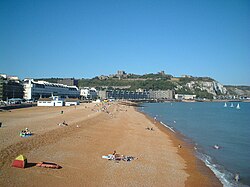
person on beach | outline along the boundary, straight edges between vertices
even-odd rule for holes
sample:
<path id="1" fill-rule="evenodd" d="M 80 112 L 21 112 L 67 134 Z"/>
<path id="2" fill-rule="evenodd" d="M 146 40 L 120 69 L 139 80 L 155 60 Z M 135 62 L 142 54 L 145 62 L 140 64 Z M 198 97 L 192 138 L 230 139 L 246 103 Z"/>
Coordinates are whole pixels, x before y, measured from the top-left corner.
<path id="1" fill-rule="evenodd" d="M 240 178 L 240 177 L 238 173 L 236 173 L 235 176 L 235 181 L 238 182 Z"/>
<path id="2" fill-rule="evenodd" d="M 26 127 L 24 131 L 25 135 L 30 135 L 31 133 L 29 129 L 27 128 Z"/>
<path id="3" fill-rule="evenodd" d="M 25 136 L 25 132 L 23 130 L 20 132 L 20 136 Z"/>
<path id="4" fill-rule="evenodd" d="M 111 159 L 115 159 L 116 151 L 115 149 L 114 152 L 112 154 Z"/>
<path id="5" fill-rule="evenodd" d="M 118 154 L 114 149 L 114 151 L 111 158 L 112 159 L 117 161 L 122 160 L 124 159 L 124 155 Z"/>

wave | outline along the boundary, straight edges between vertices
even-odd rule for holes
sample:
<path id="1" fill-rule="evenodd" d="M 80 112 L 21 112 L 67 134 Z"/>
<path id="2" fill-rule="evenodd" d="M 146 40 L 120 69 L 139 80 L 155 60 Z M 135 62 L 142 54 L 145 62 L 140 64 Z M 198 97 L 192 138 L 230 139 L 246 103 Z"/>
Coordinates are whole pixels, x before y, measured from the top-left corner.
<path id="1" fill-rule="evenodd" d="M 170 110 L 169 111 L 167 110 L 163 113 L 158 110 L 163 110 L 162 108 L 158 109 L 159 108 L 153 108 L 152 106 L 153 110 L 145 110 L 142 112 L 152 117 L 157 116 L 158 120 L 160 123 L 162 125 L 170 130 L 175 133 L 183 135 L 183 140 L 193 145 L 196 152 L 196 156 L 211 170 L 220 181 L 221 182 L 223 186 L 229 187 L 233 186 L 233 187 L 237 186 L 238 187 L 250 187 L 250 186 L 242 184 L 241 182 L 243 182 L 247 184 L 249 183 L 249 175 L 244 173 L 240 171 L 242 175 L 239 182 L 234 181 L 235 173 L 233 172 L 233 168 L 230 172 L 230 164 L 228 170 L 227 168 L 226 170 L 227 166 L 221 165 L 219 164 L 220 162 L 216 160 L 216 155 L 211 157 L 212 153 L 207 155 L 206 146 L 208 145 L 202 146 L 204 145 L 198 145 L 199 140 L 200 136 L 194 136 L 192 139 L 192 134 L 191 132 L 191 137 L 187 135 L 189 133 L 184 133 L 185 131 L 185 125 L 183 131 L 179 130 L 183 127 L 183 123 L 187 123 L 187 125 L 190 119 L 190 126 L 193 127 L 191 124 L 192 124 L 192 119 L 190 118 L 184 120 L 183 118 L 179 118 L 178 114 L 175 113 Z M 166 112 L 168 112 L 168 115 L 173 114 L 170 118 L 167 118 L 167 115 L 164 113 Z M 209 142 L 206 142 L 209 145 L 213 145 L 213 143 Z M 178 123 L 172 120 L 179 120 L 180 122 Z M 200 142 L 203 144 L 205 142 Z"/>
<path id="2" fill-rule="evenodd" d="M 174 127 L 169 126 L 166 124 L 164 124 L 161 120 L 160 122 L 161 124 L 173 132 L 176 133 L 174 129 L 172 128 Z"/>
<path id="3" fill-rule="evenodd" d="M 240 183 L 233 180 L 234 176 L 235 175 L 225 169 L 224 168 L 224 167 L 220 165 L 215 163 L 211 157 L 203 153 L 199 152 L 197 148 L 196 149 L 196 154 L 198 158 L 204 162 L 206 166 L 210 168 L 216 176 L 221 182 L 225 187 L 236 187 L 234 186 L 241 187 L 249 187 L 246 185 L 244 185 Z"/>

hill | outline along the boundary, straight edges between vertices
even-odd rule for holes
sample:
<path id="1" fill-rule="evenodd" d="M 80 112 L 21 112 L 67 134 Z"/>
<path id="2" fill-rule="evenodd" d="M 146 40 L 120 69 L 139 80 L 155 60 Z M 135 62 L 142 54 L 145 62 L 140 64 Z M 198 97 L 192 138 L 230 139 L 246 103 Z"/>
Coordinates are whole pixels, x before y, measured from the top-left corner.
<path id="1" fill-rule="evenodd" d="M 227 89 L 228 93 L 228 94 L 233 95 L 237 95 L 246 97 L 250 97 L 250 86 L 236 86 L 226 85 L 225 88 Z"/>
<path id="2" fill-rule="evenodd" d="M 227 90 L 223 86 L 223 85 L 213 79 L 209 77 L 194 77 L 190 76 L 178 77 L 174 77 L 161 72 L 156 74 L 151 73 L 151 74 L 140 75 L 130 74 L 118 75 L 102 76 L 96 77 L 92 79 L 81 79 L 78 83 L 79 87 L 89 87 L 91 86 L 96 87 L 99 89 L 126 89 L 134 91 L 137 89 L 152 90 L 165 90 L 170 89 L 175 90 L 176 93 L 187 94 L 192 94 L 197 95 L 198 98 L 205 98 L 212 99 L 214 96 L 227 94 Z"/>
<path id="3" fill-rule="evenodd" d="M 169 74 L 165 74 L 163 71 L 158 73 L 153 73 L 141 75 L 131 74 L 127 74 L 123 71 L 118 71 L 118 73 L 114 75 L 105 76 L 105 75 L 98 76 L 90 79 L 78 79 L 78 87 L 95 87 L 99 90 L 108 89 L 123 89 L 134 91 L 138 89 L 149 90 L 166 90 L 170 89 L 175 90 L 175 93 L 184 94 L 193 94 L 197 96 L 197 98 L 203 98 L 212 99 L 216 97 L 223 98 L 227 98 L 233 96 L 239 96 L 250 97 L 250 86 L 225 86 L 220 83 L 212 78 L 208 77 L 195 77 L 186 75 L 181 77 L 175 77 Z M 50 82 L 59 82 L 63 80 L 62 78 L 50 78 L 46 79 L 42 79 Z"/>

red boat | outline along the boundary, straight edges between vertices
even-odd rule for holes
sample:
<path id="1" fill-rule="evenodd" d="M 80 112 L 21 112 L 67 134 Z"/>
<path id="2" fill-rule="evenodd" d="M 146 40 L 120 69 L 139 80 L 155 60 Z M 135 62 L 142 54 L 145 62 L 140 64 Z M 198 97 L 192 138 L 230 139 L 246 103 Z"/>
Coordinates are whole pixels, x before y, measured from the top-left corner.
<path id="1" fill-rule="evenodd" d="M 50 168 L 54 169 L 58 169 L 63 168 L 61 166 L 55 163 L 44 162 L 40 162 L 36 164 L 36 166 L 41 167 Z"/>

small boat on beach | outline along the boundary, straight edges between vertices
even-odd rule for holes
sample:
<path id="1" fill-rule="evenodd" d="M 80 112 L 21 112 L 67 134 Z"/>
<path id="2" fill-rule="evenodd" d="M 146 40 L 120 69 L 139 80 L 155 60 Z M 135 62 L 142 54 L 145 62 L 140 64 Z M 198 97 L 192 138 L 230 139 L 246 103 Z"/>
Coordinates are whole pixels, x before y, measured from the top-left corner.
<path id="1" fill-rule="evenodd" d="M 238 102 L 236 109 L 240 109 L 240 106 Z"/>
<path id="2" fill-rule="evenodd" d="M 41 161 L 43 162 L 38 162 L 36 165 L 37 167 L 41 167 L 54 169 L 58 169 L 63 168 L 61 166 L 55 163 L 45 162 Z"/>

